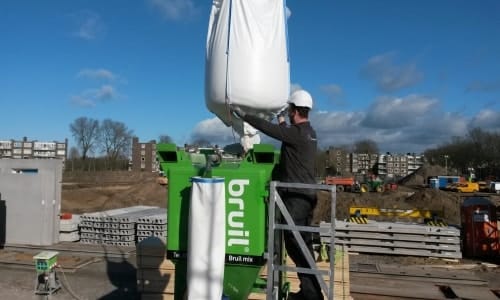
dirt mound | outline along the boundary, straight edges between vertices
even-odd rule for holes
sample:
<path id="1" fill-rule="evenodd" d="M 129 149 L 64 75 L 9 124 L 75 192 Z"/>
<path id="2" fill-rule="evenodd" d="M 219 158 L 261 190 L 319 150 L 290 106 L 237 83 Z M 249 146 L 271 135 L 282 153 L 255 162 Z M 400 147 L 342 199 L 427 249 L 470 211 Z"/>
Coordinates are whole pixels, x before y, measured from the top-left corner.
<path id="1" fill-rule="evenodd" d="M 409 193 L 400 189 L 398 191 L 394 191 L 381 193 L 372 192 L 368 193 L 356 193 L 344 192 L 336 193 L 336 205 L 335 218 L 341 220 L 348 219 L 350 215 L 349 211 L 351 207 L 362 207 L 393 208 L 400 207 L 399 202 L 403 202 L 406 196 L 407 198 Z M 317 224 L 322 221 L 330 222 L 331 218 L 331 198 L 328 192 L 322 191 L 318 193 L 318 202 L 314 214 L 313 223 Z"/>
<path id="2" fill-rule="evenodd" d="M 161 185 L 156 182 L 157 176 L 153 174 L 148 176 L 138 176 L 130 171 L 127 179 L 120 182 L 115 182 L 117 176 L 112 176 L 112 179 L 101 174 L 99 182 L 91 180 L 78 183 L 69 183 L 63 184 L 62 193 L 62 204 L 61 211 L 78 214 L 139 205 L 145 205 L 156 206 L 165 208 L 167 205 L 167 190 L 165 185 Z"/>
<path id="3" fill-rule="evenodd" d="M 70 180 L 63 180 L 62 199 L 62 212 L 80 213 L 92 212 L 138 205 L 146 205 L 157 206 L 167 208 L 167 186 L 157 184 L 157 174 L 129 172 L 117 174 L 106 174 L 76 176 Z M 341 192 L 336 194 L 336 219 L 344 220 L 349 218 L 349 207 L 368 207 L 396 209 L 410 209 L 429 210 L 440 213 L 448 224 L 460 225 L 460 209 L 465 197 L 472 195 L 449 192 L 428 188 L 413 184 L 417 181 L 410 181 L 410 185 L 399 185 L 396 191 L 360 193 Z M 315 211 L 313 222 L 330 221 L 331 207 L 330 195 L 326 192 L 318 192 L 318 204 Z M 422 178 L 435 171 L 422 169 L 416 174 Z M 491 194 L 490 199 L 496 206 L 500 205 L 500 196 Z M 388 219 L 369 217 L 382 221 L 411 221 L 407 219 L 399 219 L 392 217 Z M 79 177 L 82 181 L 77 181 Z"/>
<path id="4" fill-rule="evenodd" d="M 460 224 L 460 207 L 463 201 L 459 194 L 433 189 L 420 187 L 416 188 L 413 187 L 399 186 L 397 191 L 388 191 L 381 193 L 372 192 L 368 193 L 349 193 L 347 192 L 337 193 L 336 206 L 336 218 L 343 220 L 349 218 L 349 211 L 350 207 L 368 207 L 392 209 L 409 209 L 428 210 L 439 213 L 450 224 Z M 315 212 L 314 219 L 314 223 L 318 223 L 322 221 L 330 222 L 331 203 L 330 196 L 327 192 L 320 192 L 318 195 L 318 203 Z M 391 217 L 389 220 L 382 217 L 370 217 L 370 219 L 376 219 L 382 221 L 410 221 L 410 219 Z"/>
<path id="5" fill-rule="evenodd" d="M 458 225 L 460 224 L 460 209 L 464 199 L 458 194 L 430 188 L 425 188 L 416 192 L 405 200 L 405 203 L 419 209 L 424 209 L 439 212 L 448 223 Z"/>
<path id="6" fill-rule="evenodd" d="M 388 191 L 381 193 L 337 193 L 336 210 L 336 219 L 347 219 L 349 216 L 349 208 L 354 206 L 359 207 L 368 207 L 392 209 L 403 209 L 428 210 L 438 213 L 448 224 L 460 225 L 460 208 L 463 201 L 463 195 L 439 190 L 426 187 L 428 177 L 442 175 L 446 173 L 445 168 L 437 165 L 431 165 L 426 163 L 415 172 L 399 180 L 397 191 Z M 314 222 L 326 221 L 330 221 L 331 200 L 329 198 L 329 193 L 318 193 L 318 205 L 315 212 Z M 370 219 L 375 219 L 383 221 L 406 221 L 404 220 L 392 217 L 388 220 L 381 217 L 375 217 L 371 216 Z"/>
<path id="7" fill-rule="evenodd" d="M 438 165 L 431 165 L 426 162 L 423 166 L 418 169 L 413 173 L 401 179 L 398 183 L 403 185 L 412 186 L 422 186 L 428 183 L 427 180 L 428 177 L 433 176 L 445 175 L 447 170 L 443 167 Z"/>

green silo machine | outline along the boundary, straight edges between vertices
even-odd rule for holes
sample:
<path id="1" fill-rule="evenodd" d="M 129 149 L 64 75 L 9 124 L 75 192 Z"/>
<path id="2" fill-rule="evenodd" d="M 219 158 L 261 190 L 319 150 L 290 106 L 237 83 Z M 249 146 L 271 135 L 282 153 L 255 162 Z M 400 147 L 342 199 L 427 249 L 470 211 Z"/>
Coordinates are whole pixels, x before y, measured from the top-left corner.
<path id="1" fill-rule="evenodd" d="M 168 179 L 167 240 L 167 258 L 173 261 L 175 265 L 175 300 L 182 300 L 186 291 L 188 224 L 191 184 L 191 178 L 196 176 L 207 177 L 223 177 L 225 186 L 226 230 L 225 261 L 224 271 L 223 290 L 224 295 L 231 300 L 239 300 L 248 299 L 248 295 L 255 289 L 265 287 L 265 281 L 259 278 L 259 274 L 266 261 L 264 256 L 267 248 L 267 204 L 266 199 L 269 195 L 268 189 L 272 172 L 279 159 L 279 153 L 272 145 L 258 144 L 240 159 L 226 159 L 219 155 L 212 149 L 208 149 L 199 153 L 190 153 L 183 149 L 179 149 L 173 144 L 158 144 L 157 149 L 160 166 Z"/>

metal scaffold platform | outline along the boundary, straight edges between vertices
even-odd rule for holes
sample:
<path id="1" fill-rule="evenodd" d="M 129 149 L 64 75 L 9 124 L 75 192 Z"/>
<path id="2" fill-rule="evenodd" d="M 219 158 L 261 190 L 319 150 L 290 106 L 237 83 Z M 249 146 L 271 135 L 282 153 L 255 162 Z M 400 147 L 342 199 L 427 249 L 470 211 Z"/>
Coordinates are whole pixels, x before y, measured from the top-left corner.
<path id="1" fill-rule="evenodd" d="M 283 183 L 273 181 L 270 186 L 270 190 L 268 220 L 268 255 L 267 268 L 268 272 L 267 277 L 266 299 L 286 299 L 288 293 L 293 289 L 297 289 L 298 281 L 294 280 L 295 286 L 290 286 L 290 278 L 286 274 L 299 272 L 310 274 L 314 274 L 318 280 L 324 293 L 328 300 L 335 299 L 350 299 L 349 284 L 349 273 L 348 256 L 345 250 L 338 249 L 335 244 L 335 224 L 334 220 L 336 203 L 336 189 L 335 185 L 300 184 L 298 183 Z M 332 220 L 328 226 L 317 227 L 311 226 L 296 226 L 277 190 L 279 188 L 298 188 L 328 191 L 332 200 L 331 211 Z M 310 268 L 298 268 L 294 266 L 286 258 L 280 257 L 282 250 L 274 247 L 283 248 L 282 234 L 283 230 L 288 230 L 292 232 L 309 264 Z M 322 263 L 320 268 L 315 259 L 308 250 L 300 232 L 310 232 L 330 237 L 324 240 L 328 247 L 328 263 Z M 281 242 L 275 244 L 275 239 Z M 341 280 L 336 280 L 337 275 Z"/>

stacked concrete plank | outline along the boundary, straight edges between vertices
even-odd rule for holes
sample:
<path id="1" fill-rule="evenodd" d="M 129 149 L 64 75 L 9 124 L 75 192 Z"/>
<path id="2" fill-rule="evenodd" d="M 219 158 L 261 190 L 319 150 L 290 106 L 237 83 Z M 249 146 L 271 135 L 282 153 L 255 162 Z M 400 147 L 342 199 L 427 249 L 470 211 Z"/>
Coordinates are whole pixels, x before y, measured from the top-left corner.
<path id="1" fill-rule="evenodd" d="M 139 219 L 148 216 L 157 214 L 160 208 L 151 206 L 134 206 L 130 207 L 110 210 L 100 212 L 88 213 L 81 215 L 81 220 L 80 224 L 81 236 L 80 242 L 88 244 L 102 244 L 120 246 L 135 246 L 136 240 L 136 224 Z"/>
<path id="2" fill-rule="evenodd" d="M 72 218 L 60 219 L 60 224 L 59 241 L 62 242 L 76 242 L 80 240 L 79 226 L 80 220 L 80 216 L 78 215 L 72 214 L 71 217 Z"/>
<path id="3" fill-rule="evenodd" d="M 166 209 L 159 208 L 156 213 L 150 215 L 146 215 L 139 218 L 137 222 L 136 232 L 137 238 L 137 242 L 140 242 L 145 239 L 149 237 L 156 237 L 166 243 L 167 225 L 167 213 Z"/>
<path id="4" fill-rule="evenodd" d="M 349 252 L 386 254 L 448 258 L 462 258 L 460 242 L 460 230 L 453 227 L 439 227 L 417 224 L 411 224 L 368 221 L 368 224 L 359 224 L 337 220 L 335 223 L 335 243 L 345 245 Z M 322 234 L 322 241 L 329 241 L 330 237 Z M 329 227 L 330 223 L 321 223 L 320 227 Z"/>

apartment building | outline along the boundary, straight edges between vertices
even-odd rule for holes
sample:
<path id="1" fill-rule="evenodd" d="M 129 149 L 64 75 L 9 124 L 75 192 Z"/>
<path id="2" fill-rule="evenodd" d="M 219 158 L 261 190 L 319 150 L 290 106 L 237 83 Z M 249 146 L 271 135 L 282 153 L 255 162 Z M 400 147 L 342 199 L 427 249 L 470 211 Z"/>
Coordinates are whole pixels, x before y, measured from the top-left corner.
<path id="1" fill-rule="evenodd" d="M 378 163 L 378 169 L 380 175 L 385 175 L 399 177 L 404 177 L 413 173 L 424 164 L 424 158 L 422 155 L 410 154 L 411 153 L 403 154 L 392 154 L 388 153 L 380 155 Z"/>
<path id="2" fill-rule="evenodd" d="M 328 166 L 332 166 L 336 169 L 338 173 L 346 175 L 352 173 L 350 158 L 350 153 L 343 149 L 339 148 L 335 148 L 331 147 L 326 152 L 326 160 L 327 158 L 326 165 Z"/>
<path id="3" fill-rule="evenodd" d="M 134 171 L 159 172 L 159 164 L 156 155 L 156 141 L 152 140 L 148 142 L 140 142 L 138 137 L 133 137 L 132 142 L 132 165 L 131 170 Z"/>
<path id="4" fill-rule="evenodd" d="M 352 153 L 350 154 L 351 160 L 351 169 L 353 174 L 368 174 L 373 173 L 373 169 L 376 168 L 379 154 L 357 153 Z"/>
<path id="5" fill-rule="evenodd" d="M 375 170 L 382 177 L 404 177 L 414 172 L 423 165 L 424 161 L 423 155 L 418 155 L 409 153 L 405 154 L 389 154 L 391 153 L 382 154 L 350 153 L 343 149 L 331 147 L 327 151 L 327 166 L 333 166 L 341 176 L 363 175 L 370 174 Z"/>
<path id="6" fill-rule="evenodd" d="M 66 138 L 64 142 L 53 141 L 51 142 L 31 140 L 25 137 L 21 140 L 0 140 L 0 158 L 23 159 L 62 159 L 64 163 L 67 159 L 68 147 L 68 142 Z"/>

